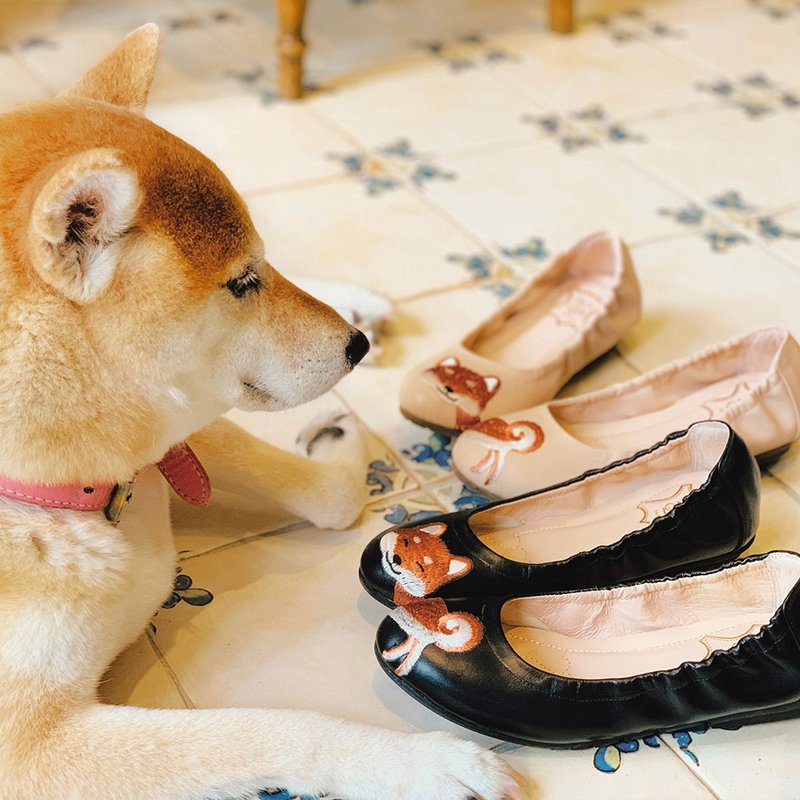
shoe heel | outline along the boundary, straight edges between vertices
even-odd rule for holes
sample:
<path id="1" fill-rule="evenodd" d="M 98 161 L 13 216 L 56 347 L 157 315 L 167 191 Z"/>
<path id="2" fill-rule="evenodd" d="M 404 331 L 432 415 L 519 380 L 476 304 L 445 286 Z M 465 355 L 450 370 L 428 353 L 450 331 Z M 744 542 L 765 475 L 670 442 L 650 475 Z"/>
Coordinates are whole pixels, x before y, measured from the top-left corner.
<path id="1" fill-rule="evenodd" d="M 762 469 L 770 466 L 774 464 L 788 451 L 790 444 L 787 444 L 761 454 L 755 457 L 758 464 Z"/>
<path id="2" fill-rule="evenodd" d="M 800 700 L 776 707 L 746 714 L 742 714 L 707 722 L 709 728 L 715 728 L 727 730 L 737 730 L 744 726 L 793 719 L 800 717 Z"/>

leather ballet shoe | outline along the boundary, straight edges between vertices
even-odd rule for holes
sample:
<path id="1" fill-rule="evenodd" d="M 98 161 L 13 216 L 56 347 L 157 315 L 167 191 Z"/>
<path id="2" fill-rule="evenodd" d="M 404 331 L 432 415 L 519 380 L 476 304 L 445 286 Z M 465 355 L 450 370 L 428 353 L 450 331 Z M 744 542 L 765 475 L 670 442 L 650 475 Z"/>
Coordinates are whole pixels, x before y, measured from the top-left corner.
<path id="1" fill-rule="evenodd" d="M 561 748 L 599 746 L 678 730 L 715 728 L 736 729 L 744 725 L 800 717 L 800 555 L 788 552 L 775 552 L 743 559 L 716 570 L 620 587 L 517 598 L 429 599 L 398 608 L 379 626 L 375 650 L 381 666 L 400 687 L 433 711 L 457 723 L 490 736 L 528 745 Z"/>
<path id="2" fill-rule="evenodd" d="M 638 377 L 588 394 L 555 401 L 481 422 L 459 436 L 452 450 L 453 467 L 463 481 L 497 497 L 506 498 L 566 480 L 583 472 L 629 456 L 663 436 L 701 420 L 719 419 L 729 423 L 763 465 L 777 459 L 800 434 L 800 347 L 787 331 L 770 327 L 718 344 Z"/>
<path id="3" fill-rule="evenodd" d="M 439 515 L 412 526 L 398 526 L 372 539 L 363 552 L 358 576 L 369 594 L 388 606 L 412 603 L 425 597 L 506 596 L 608 586 L 732 560 L 752 543 L 758 520 L 760 478 L 755 461 L 740 438 L 725 423 L 713 421 L 695 424 L 625 461 L 618 462 L 558 486 L 479 508 Z"/>
<path id="4" fill-rule="evenodd" d="M 550 400 L 575 373 L 614 346 L 641 314 L 640 290 L 627 247 L 621 239 L 605 231 L 587 237 L 559 256 L 542 272 L 528 280 L 518 292 L 458 342 L 413 368 L 404 378 L 400 390 L 400 411 L 412 422 L 451 434 L 486 418 Z"/>

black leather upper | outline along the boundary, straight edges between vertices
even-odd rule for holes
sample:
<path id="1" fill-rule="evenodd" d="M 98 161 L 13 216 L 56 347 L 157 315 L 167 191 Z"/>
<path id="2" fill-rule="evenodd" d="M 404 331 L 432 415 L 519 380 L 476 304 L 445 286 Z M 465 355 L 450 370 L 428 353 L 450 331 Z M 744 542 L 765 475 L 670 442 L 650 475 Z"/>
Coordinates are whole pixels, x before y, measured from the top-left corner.
<path id="1" fill-rule="evenodd" d="M 692 492 L 668 513 L 657 518 L 647 527 L 632 533 L 620 530 L 620 539 L 612 545 L 598 547 L 557 562 L 528 564 L 510 560 L 485 547 L 470 528 L 470 519 L 474 513 L 516 501 L 520 498 L 498 501 L 480 509 L 470 509 L 431 517 L 418 524 L 444 523 L 448 528 L 440 537 L 454 556 L 467 556 L 472 562 L 472 569 L 465 575 L 445 584 L 430 595 L 444 598 L 499 595 L 518 596 L 595 587 L 602 588 L 655 576 L 674 574 L 692 565 L 713 566 L 735 557 L 751 543 L 758 523 L 760 480 L 758 466 L 742 440 L 730 429 L 729 439 L 718 462 L 703 485 Z M 383 564 L 380 541 L 386 532 L 409 530 L 412 526 L 390 528 L 368 544 L 362 555 L 359 574 L 363 585 L 372 596 L 387 605 L 394 606 L 394 580 Z M 559 487 L 573 484 L 641 458 L 677 438 L 687 436 L 687 430 L 671 434 L 653 447 L 603 468 L 585 473 L 571 481 L 521 496 L 532 497 Z"/>
<path id="2" fill-rule="evenodd" d="M 481 642 L 467 652 L 449 652 L 432 645 L 425 647 L 410 673 L 401 678 L 394 673 L 396 662 L 388 663 L 379 653 L 403 642 L 408 634 L 390 617 L 379 626 L 376 645 L 379 661 L 390 676 L 417 699 L 435 711 L 467 727 L 501 738 L 536 745 L 561 747 L 600 745 L 671 730 L 701 728 L 711 721 L 743 715 L 775 714 L 775 709 L 800 701 L 800 586 L 798 582 L 769 624 L 728 651 L 716 651 L 703 661 L 684 664 L 676 668 L 623 679 L 601 680 L 569 679 L 546 673 L 528 664 L 515 653 L 504 636 L 500 620 L 501 608 L 508 598 L 470 598 L 446 601 L 449 613 L 468 612 L 483 622 L 484 633 Z M 748 558 L 747 562 L 768 558 L 770 554 Z M 800 708 L 789 713 L 800 717 Z"/>

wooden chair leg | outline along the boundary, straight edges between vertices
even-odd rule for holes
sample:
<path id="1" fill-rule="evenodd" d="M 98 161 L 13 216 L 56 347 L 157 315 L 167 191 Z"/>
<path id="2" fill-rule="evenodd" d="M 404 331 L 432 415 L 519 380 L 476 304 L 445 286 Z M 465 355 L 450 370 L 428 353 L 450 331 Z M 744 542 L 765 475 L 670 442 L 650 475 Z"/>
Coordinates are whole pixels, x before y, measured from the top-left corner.
<path id="1" fill-rule="evenodd" d="M 573 0 L 549 0 L 549 26 L 552 31 L 560 33 L 571 33 L 573 30 Z"/>
<path id="2" fill-rule="evenodd" d="M 303 91 L 303 58 L 305 43 L 302 37 L 302 29 L 306 8 L 306 0 L 275 0 L 278 21 L 280 33 L 277 41 L 278 63 L 278 91 L 283 98 L 295 99 L 302 97 Z"/>

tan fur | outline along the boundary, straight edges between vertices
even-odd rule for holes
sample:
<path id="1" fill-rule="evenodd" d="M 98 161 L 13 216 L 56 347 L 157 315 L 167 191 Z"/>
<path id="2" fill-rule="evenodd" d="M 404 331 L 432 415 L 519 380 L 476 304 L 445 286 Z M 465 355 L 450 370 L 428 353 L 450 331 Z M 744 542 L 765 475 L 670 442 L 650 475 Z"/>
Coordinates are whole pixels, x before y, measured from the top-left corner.
<path id="1" fill-rule="evenodd" d="M 322 527 L 345 527 L 358 516 L 363 502 L 365 443 L 352 419 L 334 419 L 343 436 L 315 441 L 312 459 L 290 455 L 252 437 L 217 415 L 231 407 L 273 410 L 301 403 L 329 389 L 350 367 L 344 352 L 354 330 L 329 308 L 300 291 L 263 261 L 263 248 L 242 201 L 219 170 L 200 153 L 141 117 L 154 68 L 159 36 L 151 25 L 131 35 L 65 96 L 28 106 L 0 117 L 0 474 L 39 483 L 119 481 L 138 473 L 131 502 L 116 528 L 99 513 L 50 510 L 0 498 L 0 800 L 193 800 L 236 797 L 269 786 L 283 786 L 298 794 L 330 792 L 348 800 L 464 800 L 469 794 L 491 800 L 521 796 L 499 759 L 475 746 L 437 733 L 412 736 L 355 725 L 308 712 L 252 710 L 168 711 L 99 705 L 96 685 L 116 655 L 137 637 L 171 589 L 175 563 L 169 512 L 169 491 L 154 464 L 173 443 L 189 437 L 219 488 L 279 502 Z M 226 283 L 246 272 L 261 288 L 236 297 Z"/>

